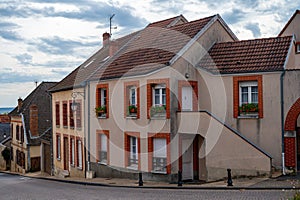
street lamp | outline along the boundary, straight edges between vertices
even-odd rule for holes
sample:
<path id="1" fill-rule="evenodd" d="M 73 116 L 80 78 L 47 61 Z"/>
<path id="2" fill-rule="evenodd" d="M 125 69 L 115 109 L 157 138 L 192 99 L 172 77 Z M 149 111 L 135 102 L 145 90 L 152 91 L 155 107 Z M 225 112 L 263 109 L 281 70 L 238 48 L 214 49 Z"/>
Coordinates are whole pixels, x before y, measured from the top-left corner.
<path id="1" fill-rule="evenodd" d="M 83 97 L 84 97 L 84 93 L 82 92 L 72 92 L 71 97 L 72 95 L 72 101 L 71 108 L 74 113 L 77 109 L 79 104 L 80 103 L 78 103 L 75 101 L 78 95 L 78 94 L 82 96 Z"/>
<path id="2" fill-rule="evenodd" d="M 5 130 L 3 136 L 5 139 L 7 136 Z"/>

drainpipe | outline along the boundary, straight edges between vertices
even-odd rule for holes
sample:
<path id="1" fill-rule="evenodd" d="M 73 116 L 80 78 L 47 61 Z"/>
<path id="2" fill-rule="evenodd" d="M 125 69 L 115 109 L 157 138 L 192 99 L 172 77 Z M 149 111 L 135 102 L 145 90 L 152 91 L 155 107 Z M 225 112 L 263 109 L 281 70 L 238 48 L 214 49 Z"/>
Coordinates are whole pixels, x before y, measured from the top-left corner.
<path id="1" fill-rule="evenodd" d="M 87 140 L 88 151 L 87 153 L 88 153 L 87 169 L 89 172 L 90 170 L 90 81 L 88 81 L 88 93 L 87 97 L 88 103 L 88 114 L 87 119 L 88 127 L 87 138 L 88 142 Z"/>
<path id="2" fill-rule="evenodd" d="M 280 79 L 280 90 L 281 106 L 281 128 L 282 144 L 282 174 L 285 175 L 286 175 L 285 168 L 285 157 L 284 146 L 285 148 L 284 141 L 284 89 L 283 85 L 284 87 L 284 81 L 283 83 L 285 73 L 285 69 L 284 69 L 281 74 Z"/>

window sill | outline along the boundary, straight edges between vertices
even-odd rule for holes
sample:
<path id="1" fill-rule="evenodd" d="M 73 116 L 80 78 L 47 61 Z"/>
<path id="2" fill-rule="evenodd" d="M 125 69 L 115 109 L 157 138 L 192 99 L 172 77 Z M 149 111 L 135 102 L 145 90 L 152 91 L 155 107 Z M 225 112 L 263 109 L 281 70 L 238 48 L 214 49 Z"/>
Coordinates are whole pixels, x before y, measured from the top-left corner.
<path id="1" fill-rule="evenodd" d="M 77 167 L 77 170 L 81 170 L 82 172 L 83 168 L 81 167 Z"/>
<path id="2" fill-rule="evenodd" d="M 126 116 L 126 119 L 138 119 L 137 116 L 132 116 L 128 115 L 130 116 Z"/>
<path id="3" fill-rule="evenodd" d="M 127 169 L 136 170 L 138 170 L 138 166 L 127 166 Z"/>
<path id="4" fill-rule="evenodd" d="M 60 128 L 60 125 L 56 125 L 56 128 Z"/>
<path id="5" fill-rule="evenodd" d="M 82 131 L 82 128 L 80 127 L 81 128 L 77 127 L 76 130 L 81 131 Z"/>
<path id="6" fill-rule="evenodd" d="M 99 165 L 103 165 L 107 166 L 107 163 L 105 162 L 98 162 Z"/>
<path id="7" fill-rule="evenodd" d="M 68 129 L 68 126 L 63 126 L 64 129 Z"/>
<path id="8" fill-rule="evenodd" d="M 257 114 L 240 114 L 238 117 L 238 119 L 258 119 L 259 117 L 260 116 L 256 113 Z"/>
<path id="9" fill-rule="evenodd" d="M 161 171 L 153 171 L 152 169 L 151 173 L 156 174 L 167 174 L 167 172 Z"/>
<path id="10" fill-rule="evenodd" d="M 57 158 L 57 161 L 61 161 L 61 159 L 59 158 Z"/>
<path id="11" fill-rule="evenodd" d="M 74 127 L 71 127 L 69 128 L 74 130 Z"/>
<path id="12" fill-rule="evenodd" d="M 96 118 L 101 119 L 107 119 L 107 117 L 105 116 L 99 116 Z"/>
<path id="13" fill-rule="evenodd" d="M 74 169 L 75 165 L 76 164 L 70 164 L 72 168 L 73 167 Z"/>

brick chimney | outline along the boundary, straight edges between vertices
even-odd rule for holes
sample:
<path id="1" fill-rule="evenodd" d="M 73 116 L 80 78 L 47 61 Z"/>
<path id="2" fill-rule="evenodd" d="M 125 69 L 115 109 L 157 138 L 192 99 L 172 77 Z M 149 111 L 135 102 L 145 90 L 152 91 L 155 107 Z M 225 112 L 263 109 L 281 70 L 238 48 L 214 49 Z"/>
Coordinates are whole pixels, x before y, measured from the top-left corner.
<path id="1" fill-rule="evenodd" d="M 110 34 L 106 32 L 102 35 L 103 37 L 103 45 L 104 47 L 108 45 L 110 40 Z"/>
<path id="2" fill-rule="evenodd" d="M 19 97 L 18 102 L 18 113 L 21 109 L 23 104 L 23 101 L 21 97 Z"/>
<path id="3" fill-rule="evenodd" d="M 31 136 L 38 136 L 38 107 L 34 104 L 30 106 L 30 128 Z"/>

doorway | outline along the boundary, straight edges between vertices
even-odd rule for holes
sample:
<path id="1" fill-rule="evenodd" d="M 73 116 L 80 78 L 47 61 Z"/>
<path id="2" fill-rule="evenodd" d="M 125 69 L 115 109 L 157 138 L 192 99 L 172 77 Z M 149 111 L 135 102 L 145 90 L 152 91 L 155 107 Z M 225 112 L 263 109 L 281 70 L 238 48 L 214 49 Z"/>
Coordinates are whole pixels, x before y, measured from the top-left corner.
<path id="1" fill-rule="evenodd" d="M 63 141 L 64 147 L 64 152 L 63 150 L 64 154 L 63 153 L 64 157 L 63 155 L 64 162 L 64 170 L 69 170 L 69 153 L 68 149 L 69 145 L 68 141 L 68 137 L 64 137 Z"/>
<path id="2" fill-rule="evenodd" d="M 183 88 L 182 86 L 182 111 L 192 111 L 193 109 L 193 91 L 192 87 L 188 86 L 184 86 Z"/>
<path id="3" fill-rule="evenodd" d="M 185 180 L 193 180 L 193 143 L 193 139 L 195 138 L 182 137 L 182 174 L 182 179 Z"/>

